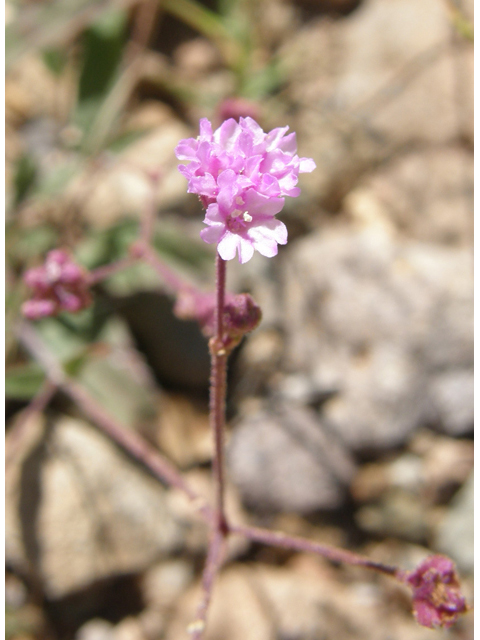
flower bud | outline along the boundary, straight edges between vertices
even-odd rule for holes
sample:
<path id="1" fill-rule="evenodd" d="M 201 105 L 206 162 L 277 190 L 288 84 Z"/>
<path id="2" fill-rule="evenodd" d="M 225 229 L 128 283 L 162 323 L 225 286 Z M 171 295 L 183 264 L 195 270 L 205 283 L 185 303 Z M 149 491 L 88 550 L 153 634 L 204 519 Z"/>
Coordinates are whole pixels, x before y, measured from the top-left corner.
<path id="1" fill-rule="evenodd" d="M 440 555 L 434 555 L 427 558 L 412 572 L 406 572 L 399 577 L 413 590 L 413 612 L 418 623 L 429 628 L 450 627 L 455 623 L 459 616 L 468 610 L 465 599 L 461 593 L 459 579 L 453 562 L 447 557 Z"/>

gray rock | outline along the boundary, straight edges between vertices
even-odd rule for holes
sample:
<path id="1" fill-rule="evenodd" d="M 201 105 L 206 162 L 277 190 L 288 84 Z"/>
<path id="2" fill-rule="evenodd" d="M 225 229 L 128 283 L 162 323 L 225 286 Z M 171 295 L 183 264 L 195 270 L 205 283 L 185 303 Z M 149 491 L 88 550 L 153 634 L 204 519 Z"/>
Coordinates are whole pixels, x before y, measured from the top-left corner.
<path id="1" fill-rule="evenodd" d="M 363 182 L 363 190 L 378 201 L 378 205 L 384 208 L 390 219 L 403 235 L 424 241 L 454 244 L 459 242 L 470 246 L 473 233 L 473 155 L 462 146 L 436 148 L 425 148 L 396 156 L 391 162 L 375 171 L 372 177 Z"/>
<path id="2" fill-rule="evenodd" d="M 114 640 L 114 625 L 106 620 L 99 618 L 93 618 L 81 626 L 76 635 L 76 640 Z"/>
<path id="3" fill-rule="evenodd" d="M 319 509 L 338 507 L 343 501 L 346 488 L 353 477 L 354 465 L 350 457 L 338 440 L 316 416 L 312 410 L 278 403 L 270 411 L 262 410 L 244 418 L 236 425 L 228 449 L 229 475 L 239 490 L 244 501 L 255 510 L 268 512 L 287 511 L 306 513 Z"/>
<path id="4" fill-rule="evenodd" d="M 433 380 L 431 385 L 432 403 L 437 409 L 444 431 L 448 434 L 454 436 L 463 435 L 473 430 L 474 418 L 474 375 L 472 369 L 457 369 L 438 374 Z"/>
<path id="5" fill-rule="evenodd" d="M 117 448 L 113 443 L 87 423 L 71 418 L 63 418 L 44 432 L 21 455 L 7 477 L 6 508 L 6 558 L 11 565 L 29 573 L 40 583 L 46 596 L 52 599 L 60 598 L 104 578 L 145 569 L 155 560 L 178 548 L 182 540 L 182 530 L 169 511 L 165 489 Z"/>
<path id="6" fill-rule="evenodd" d="M 440 247 L 424 243 L 400 241 L 379 225 L 370 225 L 363 229 L 332 230 L 314 234 L 292 246 L 283 266 L 285 307 L 284 322 L 286 337 L 286 369 L 292 371 L 301 371 L 314 381 L 320 394 L 336 394 L 322 406 L 324 418 L 352 449 L 391 447 L 404 442 L 410 433 L 425 421 L 435 419 L 444 430 L 465 433 L 471 426 L 470 386 L 460 384 L 457 374 L 461 369 L 464 383 L 471 373 L 473 362 L 473 309 L 471 253 L 465 249 Z"/>
<path id="7" fill-rule="evenodd" d="M 343 196 L 365 171 L 391 155 L 394 150 L 409 143 L 449 143 L 461 136 L 473 141 L 473 47 L 464 41 L 457 46 L 453 45 L 451 27 L 444 7 L 435 0 L 368 0 L 344 20 L 331 21 L 323 19 L 308 21 L 284 46 L 282 52 L 287 67 L 291 69 L 291 96 L 302 110 L 297 132 L 302 143 L 302 153 L 314 157 L 319 170 L 301 179 L 307 189 L 318 194 L 327 208 L 336 207 Z"/>
<path id="8" fill-rule="evenodd" d="M 454 499 L 444 518 L 440 523 L 438 527 L 435 547 L 440 551 L 452 557 L 458 565 L 461 570 L 471 573 L 474 567 L 474 476 L 472 472 L 468 480 Z"/>

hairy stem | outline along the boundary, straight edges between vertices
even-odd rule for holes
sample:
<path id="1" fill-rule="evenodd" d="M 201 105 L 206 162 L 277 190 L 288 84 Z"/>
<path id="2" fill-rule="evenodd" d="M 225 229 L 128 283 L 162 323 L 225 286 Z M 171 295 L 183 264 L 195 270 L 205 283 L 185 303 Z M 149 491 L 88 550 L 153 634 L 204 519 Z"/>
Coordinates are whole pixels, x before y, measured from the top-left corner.
<path id="1" fill-rule="evenodd" d="M 225 485 L 224 470 L 224 441 L 225 419 L 226 373 L 227 359 L 228 355 L 224 347 L 224 315 L 226 272 L 226 263 L 217 253 L 216 262 L 216 296 L 215 319 L 215 336 L 210 340 L 211 363 L 210 394 L 210 419 L 214 440 L 213 476 L 216 494 L 216 504 L 215 502 L 217 526 L 219 530 L 226 534 L 228 530 L 227 520 L 225 515 L 224 494 Z"/>

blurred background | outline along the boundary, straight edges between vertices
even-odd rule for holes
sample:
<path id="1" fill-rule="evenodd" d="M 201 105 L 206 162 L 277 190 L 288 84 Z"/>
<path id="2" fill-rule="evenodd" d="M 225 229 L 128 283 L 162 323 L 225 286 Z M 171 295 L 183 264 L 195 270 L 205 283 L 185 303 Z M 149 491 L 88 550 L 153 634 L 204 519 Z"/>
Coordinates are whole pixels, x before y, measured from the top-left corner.
<path id="1" fill-rule="evenodd" d="M 228 264 L 228 289 L 250 292 L 263 310 L 263 322 L 232 355 L 229 374 L 228 505 L 233 518 L 361 551 L 378 560 L 411 568 L 430 551 L 449 554 L 458 565 L 467 597 L 471 597 L 473 569 L 473 354 L 472 350 L 473 108 L 473 0 L 8 0 L 6 4 L 6 317 L 7 395 L 6 596 L 8 640 L 182 640 L 195 611 L 208 531 L 179 492 L 162 485 L 108 439 L 65 394 L 55 393 L 43 410 L 24 413 L 45 385 L 45 372 L 16 339 L 21 304 L 30 296 L 21 275 L 56 247 L 67 248 L 88 270 L 125 258 L 147 211 L 155 212 L 154 246 L 160 258 L 189 282 L 213 289 L 213 248 L 200 242 L 203 212 L 178 171 L 173 149 L 180 139 L 197 135 L 199 118 L 254 117 L 265 130 L 288 124 L 297 134 L 299 155 L 313 157 L 318 169 L 300 177 L 301 196 L 287 203 L 280 216 L 289 229 L 289 242 L 272 261 L 257 255 L 246 265 Z M 75 380 L 126 429 L 135 430 L 170 458 L 200 494 L 210 495 L 211 442 L 207 414 L 209 364 L 206 343 L 195 323 L 177 320 L 162 282 L 146 264 L 137 264 L 95 286 L 94 305 L 76 315 L 64 314 L 34 324 L 42 340 Z M 408 594 L 386 578 L 328 564 L 321 559 L 234 541 L 215 589 L 207 638 L 211 640 L 430 640 L 446 636 L 415 625 Z M 468 614 L 448 634 L 457 640 L 473 638 L 472 614 Z"/>

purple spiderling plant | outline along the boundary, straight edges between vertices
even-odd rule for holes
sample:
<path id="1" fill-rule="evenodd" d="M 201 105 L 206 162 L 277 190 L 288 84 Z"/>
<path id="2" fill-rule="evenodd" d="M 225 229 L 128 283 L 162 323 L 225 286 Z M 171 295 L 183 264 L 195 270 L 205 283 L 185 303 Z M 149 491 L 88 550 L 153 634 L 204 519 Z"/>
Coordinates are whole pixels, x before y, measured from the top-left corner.
<path id="1" fill-rule="evenodd" d="M 197 320 L 209 342 L 211 359 L 210 418 L 215 447 L 212 466 L 216 503 L 211 507 L 191 490 L 180 473 L 157 451 L 132 432 L 127 432 L 100 408 L 75 382 L 64 375 L 59 376 L 28 324 L 20 330 L 23 343 L 57 382 L 101 428 L 164 481 L 178 488 L 199 505 L 199 512 L 210 527 L 211 536 L 202 581 L 203 593 L 196 617 L 188 629 L 193 640 L 199 640 L 203 637 L 214 580 L 222 564 L 226 540 L 229 535 L 239 535 L 258 543 L 318 554 L 332 561 L 360 566 L 391 576 L 412 590 L 414 616 L 419 623 L 428 627 L 449 627 L 468 609 L 453 562 L 444 556 L 430 556 L 411 572 L 374 561 L 360 554 L 275 531 L 231 523 L 225 511 L 224 435 L 225 427 L 226 373 L 228 356 L 245 334 L 254 329 L 261 320 L 261 310 L 249 294 L 232 295 L 226 292 L 226 262 L 237 256 L 241 264 L 251 260 L 255 250 L 265 257 L 277 256 L 278 244 L 286 244 L 288 235 L 285 225 L 274 217 L 282 210 L 286 196 L 296 197 L 301 193 L 298 184 L 299 174 L 314 171 L 315 163 L 311 158 L 298 158 L 295 133 L 287 134 L 288 127 L 276 128 L 266 134 L 252 117 L 240 117 L 238 122 L 230 117 L 215 132 L 206 117 L 201 120 L 199 137 L 182 140 L 175 149 L 176 157 L 183 162 L 178 168 L 188 181 L 188 192 L 197 194 L 205 208 L 205 228 L 199 233 L 205 242 L 217 245 L 216 268 L 216 288 L 214 293 L 201 292 L 186 283 L 163 263 L 151 246 L 153 210 L 143 219 L 140 238 L 130 246 L 130 257 L 89 273 L 76 263 L 66 251 L 59 249 L 49 252 L 43 265 L 27 271 L 23 279 L 33 291 L 33 297 L 22 306 L 23 315 L 30 320 L 56 315 L 62 311 L 77 312 L 92 303 L 88 287 L 139 260 L 144 260 L 156 269 L 167 288 L 176 295 L 175 313 L 180 318 Z M 153 187 L 160 178 L 155 174 L 150 176 Z"/>

